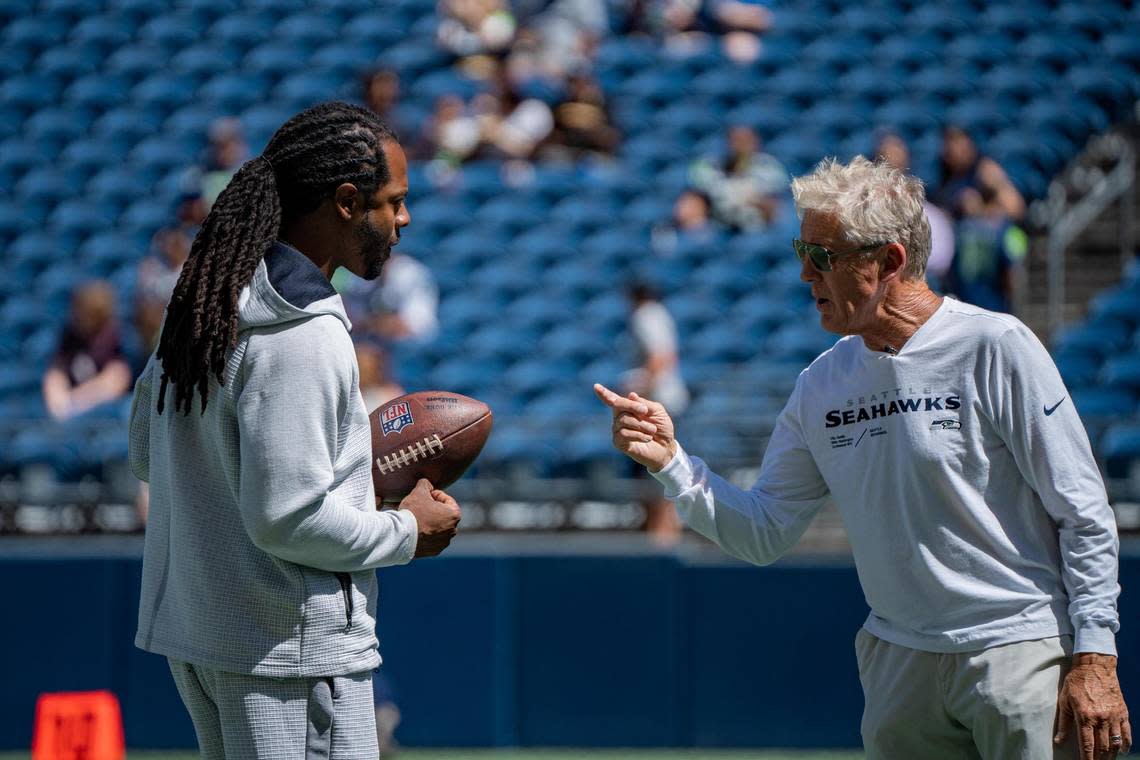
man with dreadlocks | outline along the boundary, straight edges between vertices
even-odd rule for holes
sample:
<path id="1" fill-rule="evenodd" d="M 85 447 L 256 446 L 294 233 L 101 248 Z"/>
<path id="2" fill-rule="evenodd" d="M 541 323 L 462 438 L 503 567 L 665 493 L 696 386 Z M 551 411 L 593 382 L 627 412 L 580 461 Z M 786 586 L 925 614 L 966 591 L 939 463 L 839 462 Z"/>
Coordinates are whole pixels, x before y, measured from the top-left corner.
<path id="1" fill-rule="evenodd" d="M 406 159 L 394 133 L 369 111 L 344 103 L 327 103 L 299 113 L 276 131 L 263 155 L 243 165 L 220 195 L 200 230 L 169 304 L 158 347 L 137 383 L 130 424 L 130 462 L 137 476 L 150 483 L 151 503 L 145 546 L 137 646 L 168 658 L 176 684 L 194 722 L 203 759 L 324 758 L 351 760 L 377 757 L 370 672 L 380 663 L 374 629 L 377 593 L 374 569 L 440 553 L 456 533 L 460 512 L 455 500 L 423 479 L 396 511 L 377 511 L 371 475 L 370 432 L 345 310 L 329 279 L 340 266 L 365 279 L 375 279 L 410 218 L 404 202 L 408 190 Z"/>

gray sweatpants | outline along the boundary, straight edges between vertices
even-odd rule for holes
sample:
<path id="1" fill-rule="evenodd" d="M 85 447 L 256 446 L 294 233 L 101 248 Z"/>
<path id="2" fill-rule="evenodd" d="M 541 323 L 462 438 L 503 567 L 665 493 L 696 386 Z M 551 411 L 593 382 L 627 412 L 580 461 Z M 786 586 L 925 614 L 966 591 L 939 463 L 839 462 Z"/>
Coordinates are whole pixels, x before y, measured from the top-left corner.
<path id="1" fill-rule="evenodd" d="M 861 729 L 868 760 L 1041 760 L 1078 758 L 1075 737 L 1071 736 L 1063 748 L 1055 748 L 1052 741 L 1058 693 L 1070 665 L 1072 638 L 1067 636 L 1010 644 L 972 652 L 945 654 L 920 651 L 886 642 L 861 629 L 856 638 L 856 653 L 866 702 Z"/>
<path id="2" fill-rule="evenodd" d="M 203 760 L 375 760 L 378 756 L 371 672 L 335 677 L 299 679 L 279 679 L 231 673 L 193 665 L 168 657 L 175 683 L 193 721 Z"/>

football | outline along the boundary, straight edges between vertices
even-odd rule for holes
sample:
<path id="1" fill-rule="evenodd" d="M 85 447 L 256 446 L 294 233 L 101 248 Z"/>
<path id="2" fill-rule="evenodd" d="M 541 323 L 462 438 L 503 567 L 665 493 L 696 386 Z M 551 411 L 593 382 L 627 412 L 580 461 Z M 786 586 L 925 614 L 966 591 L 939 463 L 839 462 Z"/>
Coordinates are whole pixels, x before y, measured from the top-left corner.
<path id="1" fill-rule="evenodd" d="M 445 391 L 420 391 L 396 398 L 374 410 L 370 415 L 373 463 L 372 474 L 378 502 L 388 506 L 397 503 L 412 490 L 420 478 L 426 478 L 437 488 L 445 488 L 459 479 L 479 455 L 491 432 L 493 416 L 487 405 L 473 398 Z"/>

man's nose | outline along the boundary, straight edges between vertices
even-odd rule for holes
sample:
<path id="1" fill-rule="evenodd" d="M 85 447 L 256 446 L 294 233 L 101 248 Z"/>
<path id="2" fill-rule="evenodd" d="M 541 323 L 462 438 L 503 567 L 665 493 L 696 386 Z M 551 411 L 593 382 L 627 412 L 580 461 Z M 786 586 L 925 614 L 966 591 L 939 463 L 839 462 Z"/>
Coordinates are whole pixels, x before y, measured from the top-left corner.
<path id="1" fill-rule="evenodd" d="M 805 282 L 812 282 L 820 278 L 819 272 L 812 262 L 809 256 L 804 256 L 801 261 L 801 266 L 800 279 Z"/>

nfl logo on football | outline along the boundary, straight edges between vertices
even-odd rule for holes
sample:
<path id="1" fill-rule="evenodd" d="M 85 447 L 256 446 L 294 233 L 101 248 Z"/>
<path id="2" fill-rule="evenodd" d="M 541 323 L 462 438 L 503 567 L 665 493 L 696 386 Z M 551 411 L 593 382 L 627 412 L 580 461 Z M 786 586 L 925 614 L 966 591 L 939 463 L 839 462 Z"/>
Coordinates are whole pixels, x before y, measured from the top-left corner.
<path id="1" fill-rule="evenodd" d="M 382 431 L 385 436 L 391 433 L 398 433 L 405 427 L 414 423 L 410 407 L 407 402 L 400 402 L 393 405 L 384 410 L 381 417 L 382 425 Z"/>

